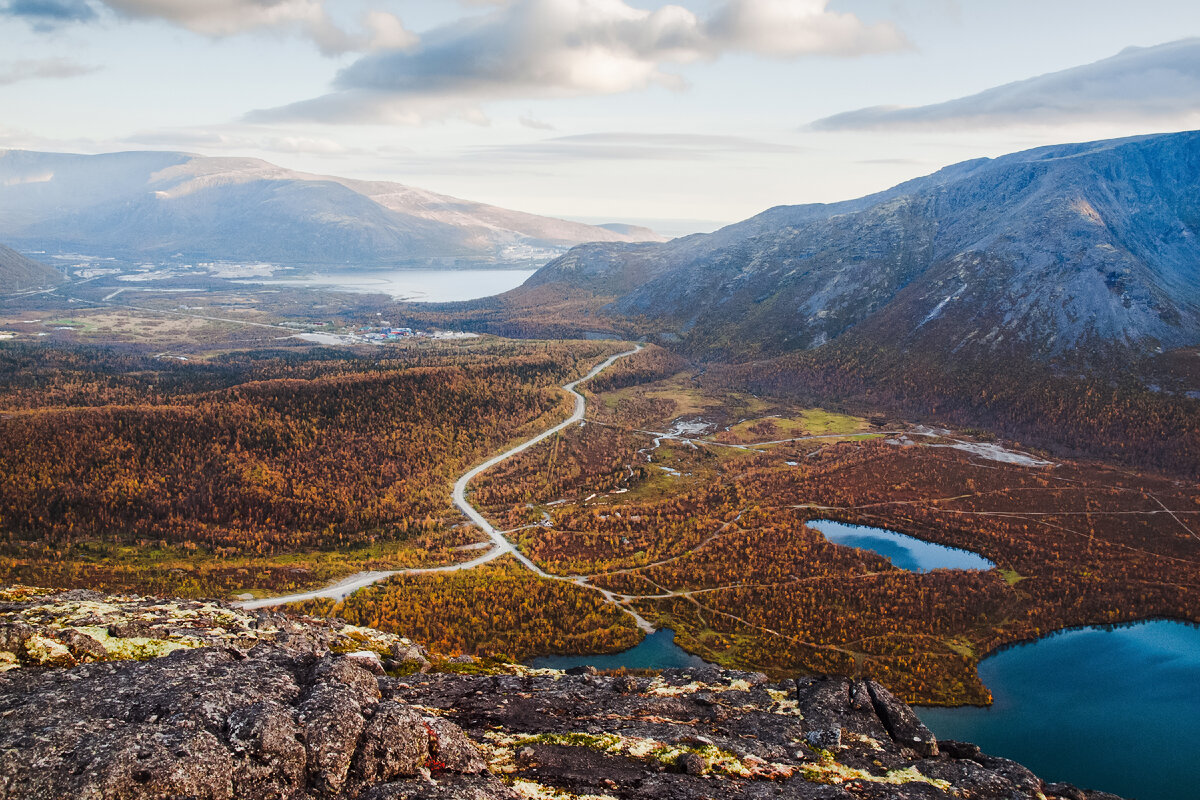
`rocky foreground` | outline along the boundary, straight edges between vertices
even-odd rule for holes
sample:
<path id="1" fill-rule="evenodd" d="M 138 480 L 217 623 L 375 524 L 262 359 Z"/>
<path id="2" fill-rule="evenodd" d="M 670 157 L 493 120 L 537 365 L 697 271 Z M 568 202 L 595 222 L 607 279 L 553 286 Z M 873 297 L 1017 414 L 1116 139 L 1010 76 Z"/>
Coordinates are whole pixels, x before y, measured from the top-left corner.
<path id="1" fill-rule="evenodd" d="M 931 798 L 1116 800 L 1112 796 L 1044 782 L 1015 762 L 984 755 L 971 745 L 937 740 L 906 706 L 875 682 L 807 678 L 771 683 L 761 674 L 706 668 L 639 676 L 531 670 L 520 666 L 434 659 L 406 639 L 333 621 L 236 610 L 220 603 L 108 597 L 89 592 L 48 593 L 16 588 L 0 594 L 0 752 L 0 798 L 188 798 L 222 800 L 354 798 L 381 800 L 408 798 L 618 798 Z"/>

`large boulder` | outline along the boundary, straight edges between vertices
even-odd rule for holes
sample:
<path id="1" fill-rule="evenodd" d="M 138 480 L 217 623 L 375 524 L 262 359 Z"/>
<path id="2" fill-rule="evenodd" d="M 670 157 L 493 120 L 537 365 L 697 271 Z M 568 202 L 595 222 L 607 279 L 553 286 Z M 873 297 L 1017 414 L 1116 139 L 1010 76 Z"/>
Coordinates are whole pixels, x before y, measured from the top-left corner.
<path id="1" fill-rule="evenodd" d="M 880 684 L 874 681 L 867 681 L 867 688 L 876 712 L 890 736 L 896 743 L 914 750 L 923 757 L 937 756 L 939 752 L 936 737 L 919 719 L 910 707 L 898 699 Z"/>

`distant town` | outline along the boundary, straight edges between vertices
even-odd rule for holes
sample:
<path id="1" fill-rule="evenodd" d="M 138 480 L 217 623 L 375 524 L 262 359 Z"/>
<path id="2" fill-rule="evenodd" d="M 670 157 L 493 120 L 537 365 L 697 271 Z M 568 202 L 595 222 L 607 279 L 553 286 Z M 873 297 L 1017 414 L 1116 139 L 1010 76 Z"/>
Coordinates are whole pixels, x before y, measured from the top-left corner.
<path id="1" fill-rule="evenodd" d="M 350 327 L 336 332 L 315 332 L 301 333 L 296 337 L 312 342 L 322 344 L 358 344 L 362 343 L 379 344 L 411 339 L 449 340 L 478 338 L 479 334 L 460 331 L 422 331 L 407 327 L 393 327 L 387 321 L 376 325 L 363 325 Z"/>

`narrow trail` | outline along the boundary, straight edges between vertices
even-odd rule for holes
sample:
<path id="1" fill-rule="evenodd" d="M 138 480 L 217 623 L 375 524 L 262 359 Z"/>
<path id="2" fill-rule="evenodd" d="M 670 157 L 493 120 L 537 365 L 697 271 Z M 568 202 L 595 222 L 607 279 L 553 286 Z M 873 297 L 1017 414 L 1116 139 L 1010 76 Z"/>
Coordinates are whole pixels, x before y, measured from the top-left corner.
<path id="1" fill-rule="evenodd" d="M 398 575 L 409 575 L 468 570 L 509 554 L 540 578 L 573 583 L 600 593 L 606 601 L 618 607 L 632 618 L 641 630 L 649 634 L 655 632 L 653 626 L 612 592 L 590 584 L 586 576 L 561 576 L 548 573 L 518 550 L 505 534 L 513 531 L 499 531 L 467 500 L 466 493 L 470 482 L 482 473 L 544 441 L 575 424 L 583 422 L 586 410 L 586 398 L 576 390 L 579 385 L 592 379 L 619 360 L 635 354 L 645 347 L 639 344 L 632 349 L 607 358 L 584 376 L 563 386 L 575 399 L 575 411 L 564 421 L 469 470 L 455 482 L 452 494 L 454 505 L 472 522 L 487 534 L 493 545 L 488 551 L 472 560 L 447 566 L 358 573 L 329 586 L 312 591 L 242 602 L 239 606 L 246 609 L 274 607 L 289 603 L 324 598 L 341 600 L 358 590 Z"/>

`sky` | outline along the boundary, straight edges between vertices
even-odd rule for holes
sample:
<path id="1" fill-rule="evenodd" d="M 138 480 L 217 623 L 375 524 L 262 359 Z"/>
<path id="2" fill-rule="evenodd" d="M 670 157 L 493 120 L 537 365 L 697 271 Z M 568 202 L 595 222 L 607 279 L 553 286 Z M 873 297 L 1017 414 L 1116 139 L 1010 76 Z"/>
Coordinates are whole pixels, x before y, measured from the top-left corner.
<path id="1" fill-rule="evenodd" d="M 0 147 L 83 153 L 162 148 L 216 156 L 252 156 L 298 170 L 403 183 L 520 210 L 593 222 L 640 222 L 672 236 L 742 219 L 774 205 L 842 200 L 867 194 L 956 162 L 1054 143 L 1200 128 L 1200 38 L 1200 3 L 1187 0 L 685 0 L 149 0 L 0 0 Z"/>

